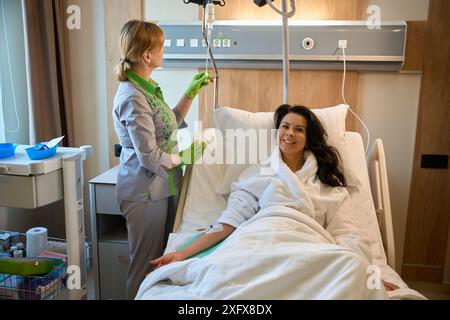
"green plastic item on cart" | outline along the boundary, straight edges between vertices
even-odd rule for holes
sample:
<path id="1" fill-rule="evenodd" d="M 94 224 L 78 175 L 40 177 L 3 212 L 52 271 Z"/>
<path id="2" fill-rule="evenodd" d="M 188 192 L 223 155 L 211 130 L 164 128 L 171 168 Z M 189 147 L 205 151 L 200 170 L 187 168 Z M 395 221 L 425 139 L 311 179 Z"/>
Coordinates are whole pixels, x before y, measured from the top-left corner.
<path id="1" fill-rule="evenodd" d="M 54 259 L 27 258 L 0 258 L 0 274 L 4 274 L 26 276 L 30 276 L 45 275 L 52 271 L 56 262 Z"/>

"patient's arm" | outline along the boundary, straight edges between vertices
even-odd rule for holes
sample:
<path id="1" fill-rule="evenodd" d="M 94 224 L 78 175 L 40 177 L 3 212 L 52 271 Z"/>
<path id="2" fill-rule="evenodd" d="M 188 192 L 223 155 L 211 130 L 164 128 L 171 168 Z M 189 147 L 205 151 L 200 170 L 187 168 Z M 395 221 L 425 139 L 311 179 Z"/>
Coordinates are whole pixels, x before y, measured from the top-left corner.
<path id="1" fill-rule="evenodd" d="M 149 262 L 157 268 L 176 261 L 180 261 L 188 258 L 211 247 L 227 237 L 241 224 L 255 215 L 259 208 L 258 204 L 258 200 L 256 196 L 250 192 L 241 188 L 238 184 L 233 184 L 232 191 L 228 199 L 227 207 L 222 213 L 217 222 L 223 226 L 222 231 L 212 232 L 208 232 L 204 234 L 196 240 L 179 250 L 168 254 Z"/>
<path id="2" fill-rule="evenodd" d="M 209 248 L 224 239 L 232 233 L 236 228 L 232 226 L 227 224 L 223 224 L 223 230 L 212 233 L 205 233 L 199 238 L 195 241 L 183 248 L 175 252 L 170 253 L 149 262 L 157 268 L 162 266 L 173 262 L 178 261 L 184 260 L 200 252 Z"/>

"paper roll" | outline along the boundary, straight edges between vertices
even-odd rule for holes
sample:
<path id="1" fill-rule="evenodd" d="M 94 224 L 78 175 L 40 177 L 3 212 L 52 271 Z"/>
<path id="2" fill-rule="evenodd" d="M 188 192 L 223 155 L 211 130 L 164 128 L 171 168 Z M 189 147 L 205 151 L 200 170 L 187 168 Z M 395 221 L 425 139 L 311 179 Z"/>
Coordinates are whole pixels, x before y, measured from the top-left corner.
<path id="1" fill-rule="evenodd" d="M 26 245 L 27 257 L 37 257 L 41 253 L 46 250 L 48 246 L 48 242 L 47 229 L 43 227 L 37 227 L 31 229 L 26 232 Z"/>

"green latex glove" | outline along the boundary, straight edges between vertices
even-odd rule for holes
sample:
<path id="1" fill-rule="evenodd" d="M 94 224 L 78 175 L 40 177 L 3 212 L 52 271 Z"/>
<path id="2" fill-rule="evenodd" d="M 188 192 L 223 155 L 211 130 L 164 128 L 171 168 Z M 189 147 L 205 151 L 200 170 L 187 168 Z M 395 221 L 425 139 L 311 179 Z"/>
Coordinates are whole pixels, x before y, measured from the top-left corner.
<path id="1" fill-rule="evenodd" d="M 202 87 L 206 86 L 211 82 L 213 78 L 209 74 L 208 72 L 201 72 L 194 76 L 184 94 L 188 97 L 192 99 L 194 99 L 196 96 L 200 91 Z"/>
<path id="2" fill-rule="evenodd" d="M 193 164 L 202 156 L 204 151 L 206 147 L 206 142 L 196 141 L 190 145 L 188 148 L 184 150 L 179 153 L 179 156 L 181 160 L 181 164 L 179 165 L 184 165 Z"/>

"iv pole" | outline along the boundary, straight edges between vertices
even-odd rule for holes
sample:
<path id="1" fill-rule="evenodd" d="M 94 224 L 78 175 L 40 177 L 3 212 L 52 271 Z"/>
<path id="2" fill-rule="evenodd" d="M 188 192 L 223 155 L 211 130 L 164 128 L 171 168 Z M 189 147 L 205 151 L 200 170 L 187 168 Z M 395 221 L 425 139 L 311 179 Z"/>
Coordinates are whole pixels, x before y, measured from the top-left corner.
<path id="1" fill-rule="evenodd" d="M 289 97 L 289 40 L 289 18 L 294 16 L 296 11 L 296 0 L 290 0 L 292 11 L 288 12 L 287 0 L 281 0 L 282 4 L 282 11 L 278 10 L 271 2 L 275 0 L 254 0 L 254 3 L 261 7 L 267 4 L 277 13 L 282 16 L 282 35 L 283 57 L 283 103 L 288 105 Z"/>
<path id="2" fill-rule="evenodd" d="M 207 10 L 206 12 L 207 5 L 218 5 L 222 7 L 225 6 L 225 0 L 183 0 L 184 4 L 194 3 L 204 7 L 203 10 L 202 33 L 205 41 L 208 48 L 208 53 L 212 62 L 214 70 L 215 75 L 214 76 L 214 103 L 213 101 L 215 111 L 218 107 L 218 103 L 219 81 L 219 73 L 213 53 L 210 44 L 210 39 L 208 39 L 208 34 L 206 28 L 207 21 L 206 20 Z M 210 12 L 208 12 L 208 21 L 210 18 Z"/>
<path id="3" fill-rule="evenodd" d="M 283 14 L 282 19 L 282 30 L 283 52 L 283 104 L 288 104 L 289 98 L 289 72 L 290 68 L 289 63 L 289 20 L 287 16 Z M 287 0 L 282 0 L 282 11 L 287 13 Z"/>

